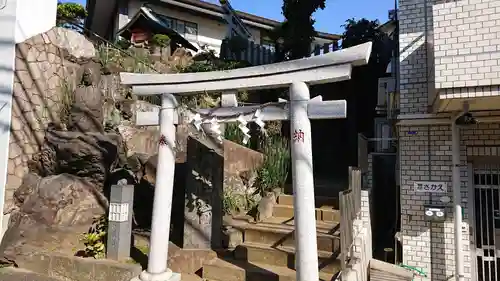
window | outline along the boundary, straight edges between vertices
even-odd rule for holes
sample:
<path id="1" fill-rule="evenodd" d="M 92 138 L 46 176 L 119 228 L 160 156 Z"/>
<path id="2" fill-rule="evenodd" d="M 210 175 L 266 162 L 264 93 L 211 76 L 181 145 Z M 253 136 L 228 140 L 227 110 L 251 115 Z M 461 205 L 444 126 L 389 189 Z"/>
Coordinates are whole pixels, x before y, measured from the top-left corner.
<path id="1" fill-rule="evenodd" d="M 185 33 L 191 35 L 198 35 L 198 27 L 196 23 L 186 22 L 185 25 L 185 29 L 186 27 Z"/>
<path id="2" fill-rule="evenodd" d="M 188 35 L 193 36 L 197 36 L 198 34 L 198 25 L 195 23 L 181 20 L 165 16 L 160 15 L 161 18 L 166 25 L 180 34 L 184 36 Z"/>

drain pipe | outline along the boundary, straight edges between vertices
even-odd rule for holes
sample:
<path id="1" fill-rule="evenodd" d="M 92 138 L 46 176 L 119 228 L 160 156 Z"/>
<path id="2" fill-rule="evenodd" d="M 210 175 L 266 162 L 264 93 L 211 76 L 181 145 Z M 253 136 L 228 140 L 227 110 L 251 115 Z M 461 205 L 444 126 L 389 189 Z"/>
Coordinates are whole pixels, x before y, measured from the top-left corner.
<path id="1" fill-rule="evenodd" d="M 455 254 L 455 276 L 457 281 L 464 281 L 464 272 L 462 238 L 462 218 L 461 195 L 460 166 L 460 131 L 455 119 L 453 120 L 451 125 L 452 137 L 452 182 L 453 198 L 454 210 Z"/>

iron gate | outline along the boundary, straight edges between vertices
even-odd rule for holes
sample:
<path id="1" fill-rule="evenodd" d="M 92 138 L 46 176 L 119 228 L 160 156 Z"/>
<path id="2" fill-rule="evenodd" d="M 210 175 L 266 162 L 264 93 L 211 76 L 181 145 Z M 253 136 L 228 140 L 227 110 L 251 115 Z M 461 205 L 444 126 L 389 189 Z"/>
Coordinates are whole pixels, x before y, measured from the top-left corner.
<path id="1" fill-rule="evenodd" d="M 480 168 L 474 168 L 474 197 L 475 219 L 475 237 L 477 265 L 477 281 L 495 281 L 500 280 L 500 165 L 484 166 Z"/>

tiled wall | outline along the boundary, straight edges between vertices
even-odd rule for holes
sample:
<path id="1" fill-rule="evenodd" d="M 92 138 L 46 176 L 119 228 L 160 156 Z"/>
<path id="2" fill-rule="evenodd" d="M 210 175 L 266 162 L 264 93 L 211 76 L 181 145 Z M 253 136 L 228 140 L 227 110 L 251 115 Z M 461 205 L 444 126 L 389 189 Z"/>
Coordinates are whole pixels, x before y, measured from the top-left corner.
<path id="1" fill-rule="evenodd" d="M 500 0 L 461 0 L 459 1 L 450 1 L 433 4 L 432 13 L 434 32 L 435 66 L 436 88 L 447 88 L 483 86 L 495 84 L 500 84 Z"/>
<path id="2" fill-rule="evenodd" d="M 433 223 L 425 222 L 423 218 L 424 205 L 434 203 L 442 204 L 439 200 L 440 195 L 421 194 L 413 192 L 413 181 L 442 181 L 451 183 L 452 172 L 451 159 L 451 126 L 417 126 L 415 127 L 400 127 L 400 141 L 402 224 L 401 233 L 403 237 L 403 262 L 409 265 L 421 267 L 429 274 L 428 280 L 445 281 L 454 274 L 454 249 L 453 208 L 448 208 L 447 222 L 442 223 Z M 461 131 L 461 169 L 462 203 L 464 210 L 463 247 L 464 251 L 464 268 L 466 280 L 469 280 L 474 273 L 471 254 L 470 249 L 469 224 L 470 214 L 468 198 L 469 194 L 467 161 L 470 161 L 470 156 L 488 156 L 493 155 L 492 151 L 499 151 L 500 143 L 500 124 L 480 124 Z M 449 184 L 447 196 L 452 198 L 451 185 Z"/>
<path id="3" fill-rule="evenodd" d="M 473 97 L 498 94 L 500 81 L 500 20 L 500 0 L 399 0 L 400 38 L 400 99 L 401 115 L 428 113 L 428 105 L 432 103 L 437 92 L 444 98 Z M 442 195 L 419 194 L 413 191 L 413 181 L 443 181 L 448 183 L 449 195 L 451 199 L 452 164 L 451 159 L 451 127 L 446 125 L 433 125 L 429 126 L 399 126 L 399 157 L 400 167 L 402 236 L 403 240 L 403 262 L 409 265 L 421 267 L 430 275 L 422 280 L 445 281 L 454 275 L 454 248 L 453 209 L 449 207 L 446 223 L 431 223 L 424 221 L 423 211 L 426 204 L 441 203 L 439 199 Z M 475 274 L 470 250 L 468 197 L 469 195 L 467 162 L 472 153 L 490 155 L 486 151 L 478 148 L 484 146 L 500 146 L 500 124 L 479 124 L 461 131 L 461 159 L 462 203 L 465 212 L 463 234 L 465 280 L 469 280 Z"/>

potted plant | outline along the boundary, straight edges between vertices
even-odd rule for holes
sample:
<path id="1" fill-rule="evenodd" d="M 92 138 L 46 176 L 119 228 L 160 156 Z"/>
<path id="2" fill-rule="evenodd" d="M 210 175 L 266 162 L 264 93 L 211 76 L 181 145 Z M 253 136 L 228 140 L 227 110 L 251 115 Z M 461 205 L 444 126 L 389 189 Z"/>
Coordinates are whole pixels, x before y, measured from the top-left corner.
<path id="1" fill-rule="evenodd" d="M 153 35 L 150 41 L 150 50 L 151 54 L 156 55 L 160 55 L 161 50 L 162 50 L 167 47 L 170 46 L 170 41 L 171 41 L 168 35 L 160 34 L 156 34 L 154 35 Z"/>

